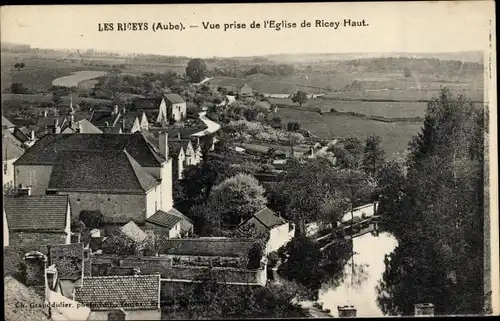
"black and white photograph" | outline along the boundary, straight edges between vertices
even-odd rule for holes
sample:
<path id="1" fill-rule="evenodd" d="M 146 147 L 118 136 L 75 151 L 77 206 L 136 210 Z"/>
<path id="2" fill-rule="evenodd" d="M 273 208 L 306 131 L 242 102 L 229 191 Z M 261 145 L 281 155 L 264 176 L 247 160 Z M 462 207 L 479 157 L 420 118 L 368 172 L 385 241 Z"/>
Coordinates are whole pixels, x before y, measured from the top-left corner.
<path id="1" fill-rule="evenodd" d="M 492 1 L 420 1 L 404 2 L 123 5 L 17 5 L 1 7 L 1 111 L 2 115 L 4 319 L 9 321 L 68 320 L 152 320 L 484 316 L 499 315 L 498 208 L 498 179 L 495 6 Z"/>

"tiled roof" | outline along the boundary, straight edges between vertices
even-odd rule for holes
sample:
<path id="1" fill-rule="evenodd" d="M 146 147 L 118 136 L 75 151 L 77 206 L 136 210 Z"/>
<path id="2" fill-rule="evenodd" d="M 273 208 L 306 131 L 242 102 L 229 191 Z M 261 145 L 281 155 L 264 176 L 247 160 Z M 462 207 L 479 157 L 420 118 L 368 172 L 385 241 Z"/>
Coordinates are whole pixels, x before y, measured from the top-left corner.
<path id="1" fill-rule="evenodd" d="M 157 109 L 161 102 L 161 98 L 138 98 L 133 100 L 133 103 L 132 103 L 136 110 L 149 109 Z"/>
<path id="2" fill-rule="evenodd" d="M 22 143 L 27 142 L 29 139 L 30 141 L 30 135 L 31 137 L 30 131 L 28 128 L 23 126 L 24 127 L 16 127 L 14 130 L 12 134 L 16 139 Z"/>
<path id="3" fill-rule="evenodd" d="M 89 150 L 112 151 L 123 151 L 125 148 L 135 160 L 143 167 L 157 167 L 165 161 L 162 157 L 153 151 L 145 139 L 139 132 L 135 134 L 66 134 L 62 135 L 58 134 L 50 134 L 46 135 L 40 139 L 31 147 L 27 151 L 16 163 L 18 165 L 49 165 L 54 164 L 58 155 L 62 151 L 72 151 L 76 150 L 83 151 Z"/>
<path id="4" fill-rule="evenodd" d="M 147 237 L 147 235 L 135 222 L 131 221 L 130 222 L 126 224 L 120 228 L 120 231 L 135 242 L 140 243 L 144 241 Z"/>
<path id="5" fill-rule="evenodd" d="M 58 271 L 58 277 L 61 279 L 70 279 L 74 280 L 82 277 L 83 259 L 83 243 L 74 243 L 70 244 L 63 244 L 50 246 L 49 256 L 51 264 L 55 265 Z"/>
<path id="6" fill-rule="evenodd" d="M 11 230 L 43 230 L 64 231 L 66 227 L 67 215 L 67 208 L 69 200 L 67 195 L 38 195 L 36 196 L 24 196 L 4 197 L 4 205 L 10 231 Z"/>
<path id="7" fill-rule="evenodd" d="M 90 117 L 89 121 L 94 125 L 98 127 L 105 127 L 107 122 L 109 127 L 113 127 L 119 122 L 121 118 L 121 114 L 120 113 L 116 114 L 114 114 L 110 111 L 104 110 L 95 110 Z"/>
<path id="8" fill-rule="evenodd" d="M 2 116 L 2 128 L 11 128 L 16 126 L 11 122 L 11 121 L 6 118 L 7 117 Z"/>
<path id="9" fill-rule="evenodd" d="M 184 219 L 183 215 L 181 214 L 182 216 L 174 214 L 174 211 L 179 212 L 173 208 L 167 212 L 162 211 L 160 210 L 145 220 L 147 221 L 147 222 L 161 226 L 166 228 L 169 229 L 173 228 L 175 225 Z"/>
<path id="10" fill-rule="evenodd" d="M 37 305 L 43 304 L 44 300 L 32 289 L 26 286 L 12 277 L 8 276 L 4 278 L 4 303 L 5 315 L 4 313 L 5 320 L 12 321 L 28 321 L 32 320 L 34 321 L 49 320 L 43 308 L 38 308 Z M 20 308 L 21 304 L 24 304 L 25 308 Z M 31 307 L 30 304 L 35 304 L 35 307 Z"/>
<path id="11" fill-rule="evenodd" d="M 267 207 L 266 207 L 252 216 L 255 218 L 266 227 L 270 229 L 274 228 L 273 227 L 285 224 L 286 222 L 283 218 L 279 216 L 273 211 Z"/>
<path id="12" fill-rule="evenodd" d="M 48 188 L 58 190 L 68 190 L 91 191 L 99 190 L 116 191 L 125 191 L 142 193 L 149 190 L 160 183 L 141 167 L 139 163 L 126 151 L 109 150 L 79 151 L 73 151 L 62 151 L 58 153 L 58 156 L 52 170 Z"/>
<path id="13" fill-rule="evenodd" d="M 25 150 L 20 147 L 21 143 L 9 132 L 5 130 L 2 134 L 2 160 L 9 160 L 16 159 L 23 155 L 24 151 Z"/>
<path id="14" fill-rule="evenodd" d="M 109 305 L 126 310 L 150 310 L 159 308 L 160 282 L 160 275 L 138 275 L 136 276 L 116 276 L 86 277 L 81 288 L 77 288 L 75 292 L 75 300 L 89 307 L 94 311 L 105 310 L 111 310 Z"/>
<path id="15" fill-rule="evenodd" d="M 164 240 L 165 246 L 164 254 L 177 255 L 204 256 L 213 256 L 236 257 L 246 256 L 256 241 L 249 239 L 225 238 L 182 238 L 180 239 L 170 239 Z"/>
<path id="16" fill-rule="evenodd" d="M 168 94 L 164 94 L 165 99 L 169 101 L 170 103 L 175 104 L 181 103 L 185 103 L 185 100 L 179 95 L 174 93 L 170 93 Z"/>

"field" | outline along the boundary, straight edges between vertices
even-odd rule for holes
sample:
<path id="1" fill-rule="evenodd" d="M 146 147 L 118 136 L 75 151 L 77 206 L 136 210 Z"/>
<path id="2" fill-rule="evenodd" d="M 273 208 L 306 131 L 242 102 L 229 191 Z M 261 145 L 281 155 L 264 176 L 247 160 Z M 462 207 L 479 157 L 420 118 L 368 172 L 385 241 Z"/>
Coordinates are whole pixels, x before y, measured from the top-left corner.
<path id="1" fill-rule="evenodd" d="M 319 108 L 324 112 L 329 112 L 333 108 L 339 112 L 353 112 L 366 115 L 367 116 L 380 116 L 388 118 L 405 118 L 424 117 L 427 105 L 426 103 L 404 102 L 375 102 L 353 101 L 338 101 L 316 98 L 318 99 L 311 99 L 301 107 L 315 110 Z M 293 103 L 291 99 L 270 99 L 271 102 L 278 105 L 278 106 L 285 105 L 295 108 L 299 107 L 299 104 Z"/>
<path id="2" fill-rule="evenodd" d="M 77 87 L 80 82 L 97 78 L 102 76 L 107 73 L 103 71 L 90 71 L 86 70 L 84 71 L 79 71 L 72 74 L 68 76 L 57 78 L 52 81 L 52 85 L 56 86 L 71 87 Z"/>
<path id="3" fill-rule="evenodd" d="M 11 101 L 9 102 L 24 103 L 33 103 L 48 102 L 52 101 L 52 95 L 50 94 L 2 94 L 1 96 L 2 102 Z M 78 104 L 83 101 L 96 104 L 111 105 L 111 100 L 102 99 L 78 97 L 73 97 L 73 103 Z M 69 105 L 70 97 L 68 96 L 61 96 L 61 100 L 63 105 Z"/>
<path id="4" fill-rule="evenodd" d="M 301 124 L 301 128 L 309 130 L 314 134 L 322 138 L 346 137 L 353 135 L 363 139 L 371 135 L 377 135 L 381 137 L 382 141 L 382 145 L 388 157 L 392 157 L 397 153 L 404 152 L 412 136 L 420 132 L 422 123 L 416 122 L 401 122 L 385 123 L 353 116 L 340 116 L 328 114 L 321 115 L 315 112 L 302 111 L 285 108 L 280 108 L 277 114 L 284 123 L 291 121 L 297 121 Z"/>
<path id="5" fill-rule="evenodd" d="M 472 100 L 483 100 L 483 82 L 482 75 L 470 76 L 463 78 L 456 77 L 444 78 L 435 75 L 427 74 L 405 78 L 402 73 L 355 72 L 342 72 L 326 74 L 306 74 L 291 76 L 269 76 L 261 74 L 255 74 L 240 78 L 226 77 L 217 77 L 210 81 L 213 86 L 227 86 L 238 87 L 246 83 L 258 92 L 273 94 L 291 94 L 301 90 L 310 93 L 327 93 L 333 97 L 346 98 L 362 98 L 406 100 L 414 100 L 429 99 L 435 95 L 441 86 L 445 86 L 457 92 L 465 91 Z M 363 83 L 363 92 L 345 91 L 347 86 L 355 81 Z"/>

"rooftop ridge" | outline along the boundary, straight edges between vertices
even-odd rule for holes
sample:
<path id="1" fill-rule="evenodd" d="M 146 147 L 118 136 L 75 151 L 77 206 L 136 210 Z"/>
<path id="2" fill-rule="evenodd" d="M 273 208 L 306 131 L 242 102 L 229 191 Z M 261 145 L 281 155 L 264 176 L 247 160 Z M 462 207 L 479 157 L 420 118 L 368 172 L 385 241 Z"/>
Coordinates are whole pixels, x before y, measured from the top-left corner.
<path id="1" fill-rule="evenodd" d="M 149 274 L 145 275 L 143 274 L 140 274 L 136 275 L 120 275 L 100 276 L 89 276 L 84 278 L 87 279 L 108 279 L 135 278 L 147 278 L 156 277 L 160 278 L 162 276 L 159 274 Z"/>

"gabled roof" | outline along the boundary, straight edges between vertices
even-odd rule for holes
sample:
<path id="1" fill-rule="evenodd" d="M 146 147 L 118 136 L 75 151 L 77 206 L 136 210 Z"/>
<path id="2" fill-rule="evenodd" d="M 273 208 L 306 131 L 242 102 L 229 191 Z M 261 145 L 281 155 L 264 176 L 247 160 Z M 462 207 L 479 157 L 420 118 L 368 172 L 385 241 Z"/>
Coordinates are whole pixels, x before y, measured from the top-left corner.
<path id="1" fill-rule="evenodd" d="M 131 221 L 118 229 L 129 238 L 137 243 L 140 243 L 147 239 L 147 235 L 135 222 Z"/>
<path id="2" fill-rule="evenodd" d="M 160 275 L 137 275 L 135 276 L 114 276 L 86 277 L 81 288 L 75 289 L 75 300 L 90 308 L 94 311 L 105 310 L 110 310 L 109 305 L 116 305 L 126 310 L 146 310 L 159 309 L 160 283 Z"/>
<path id="3" fill-rule="evenodd" d="M 37 294 L 38 293 L 10 276 L 8 276 L 4 278 L 4 303 L 5 315 L 4 313 L 5 320 L 12 321 L 34 321 L 49 320 L 48 316 L 45 313 L 45 309 L 40 307 L 44 303 L 44 299 Z M 19 308 L 23 305 L 27 308 Z M 34 307 L 30 306 L 34 303 Z"/>
<path id="4" fill-rule="evenodd" d="M 43 117 L 38 120 L 37 125 L 37 126 L 44 127 L 53 127 L 57 124 L 56 123 L 60 126 L 63 126 L 67 121 L 66 117 L 56 116 L 50 116 L 46 117 Z"/>
<path id="5" fill-rule="evenodd" d="M 24 126 L 20 127 L 16 127 L 14 130 L 12 134 L 16 139 L 22 143 L 24 143 L 30 140 L 31 136 L 31 130 Z"/>
<path id="6" fill-rule="evenodd" d="M 180 95 L 173 93 L 167 93 L 169 94 L 164 94 L 164 98 L 168 101 L 173 104 L 184 103 L 185 103 L 185 101 Z"/>
<path id="7" fill-rule="evenodd" d="M 173 228 L 176 224 L 183 220 L 193 224 L 193 221 L 183 214 L 174 208 L 172 208 L 166 212 L 160 210 L 145 220 L 148 222 L 169 229 Z"/>
<path id="8" fill-rule="evenodd" d="M 82 277 L 83 261 L 83 243 L 73 243 L 71 244 L 62 244 L 54 245 L 50 246 L 49 254 L 50 262 L 56 266 L 58 273 L 59 279 L 69 279 L 74 280 L 78 279 Z"/>
<path id="9" fill-rule="evenodd" d="M 239 88 L 239 93 L 246 94 L 252 94 L 253 92 L 252 88 L 247 84 L 245 83 L 244 85 Z"/>
<path id="10" fill-rule="evenodd" d="M 2 128 L 11 128 L 16 126 L 10 121 L 10 120 L 3 116 L 2 117 Z"/>
<path id="11" fill-rule="evenodd" d="M 256 240 L 249 239 L 227 238 L 182 238 L 178 239 L 170 239 L 164 240 L 165 249 L 164 254 L 175 255 L 206 256 L 240 257 L 248 255 L 249 250 L 254 246 Z"/>
<path id="12" fill-rule="evenodd" d="M 67 150 L 59 152 L 52 170 L 50 180 L 48 185 L 48 189 L 61 190 L 86 191 L 122 191 L 143 193 L 160 184 L 154 177 L 141 167 L 139 163 L 125 150 L 95 150 L 91 151 L 81 150 Z"/>
<path id="13" fill-rule="evenodd" d="M 8 224 L 10 230 L 31 230 L 54 231 L 64 231 L 67 223 L 67 210 L 69 199 L 67 195 L 38 195 L 36 196 L 24 196 L 4 197 L 4 206 L 7 218 Z"/>
<path id="14" fill-rule="evenodd" d="M 181 150 L 183 150 L 185 143 L 188 140 L 171 139 L 169 134 L 168 141 L 168 151 L 169 157 L 176 157 L 180 154 Z M 158 138 L 153 135 L 149 134 L 147 138 L 148 141 L 152 144 L 154 148 L 159 150 L 159 138 Z"/>
<path id="15" fill-rule="evenodd" d="M 273 211 L 267 207 L 264 208 L 252 216 L 254 218 L 267 228 L 270 229 L 285 224 L 286 222 L 283 218 L 279 216 Z"/>
<path id="16" fill-rule="evenodd" d="M 2 160 L 9 160 L 16 159 L 23 155 L 24 153 L 24 149 L 20 147 L 21 143 L 9 132 L 5 130 L 2 134 Z"/>
<path id="17" fill-rule="evenodd" d="M 135 160 L 144 167 L 159 167 L 165 160 L 151 149 L 145 138 L 139 133 L 135 134 L 66 134 L 62 135 L 58 134 L 49 134 L 42 137 L 21 157 L 16 161 L 15 165 L 53 165 L 61 151 L 90 151 L 94 150 L 101 151 L 123 151 L 125 148 Z"/>

